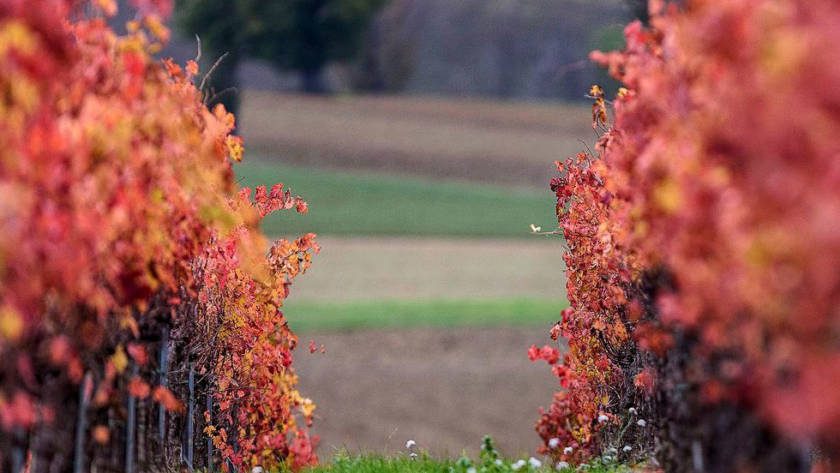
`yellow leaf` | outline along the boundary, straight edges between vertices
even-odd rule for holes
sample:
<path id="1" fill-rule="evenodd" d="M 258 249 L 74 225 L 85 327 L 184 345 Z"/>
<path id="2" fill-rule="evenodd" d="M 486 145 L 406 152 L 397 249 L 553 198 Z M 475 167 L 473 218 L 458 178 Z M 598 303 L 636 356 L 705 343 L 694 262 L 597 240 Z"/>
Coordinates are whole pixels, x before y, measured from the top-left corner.
<path id="1" fill-rule="evenodd" d="M 677 183 L 672 179 L 665 179 L 658 184 L 655 188 L 653 194 L 654 199 L 658 206 L 665 212 L 671 214 L 678 210 L 682 205 L 683 198 L 682 193 Z"/>
<path id="2" fill-rule="evenodd" d="M 244 154 L 244 149 L 241 137 L 233 136 L 231 135 L 226 138 L 226 143 L 229 155 L 232 160 L 236 162 L 241 162 Z"/>
<path id="3" fill-rule="evenodd" d="M 144 20 L 145 25 L 155 38 L 161 42 L 166 43 L 170 40 L 170 31 L 164 24 L 159 16 L 155 15 L 148 15 Z"/>
<path id="4" fill-rule="evenodd" d="M 0 55 L 5 55 L 9 50 L 14 49 L 18 50 L 22 54 L 33 54 L 38 46 L 37 38 L 26 24 L 17 20 L 12 20 L 4 23 L 0 28 Z"/>
<path id="5" fill-rule="evenodd" d="M 124 372 L 128 365 L 129 361 L 127 356 L 123 348 L 122 344 L 117 346 L 114 354 L 109 358 L 118 373 Z"/>
<path id="6" fill-rule="evenodd" d="M 95 3 L 102 11 L 106 16 L 114 16 L 117 12 L 117 3 L 113 0 L 96 0 Z"/>
<path id="7" fill-rule="evenodd" d="M 0 336 L 8 340 L 15 341 L 20 337 L 23 331 L 24 323 L 23 319 L 17 311 L 8 306 L 3 306 L 0 309 Z"/>

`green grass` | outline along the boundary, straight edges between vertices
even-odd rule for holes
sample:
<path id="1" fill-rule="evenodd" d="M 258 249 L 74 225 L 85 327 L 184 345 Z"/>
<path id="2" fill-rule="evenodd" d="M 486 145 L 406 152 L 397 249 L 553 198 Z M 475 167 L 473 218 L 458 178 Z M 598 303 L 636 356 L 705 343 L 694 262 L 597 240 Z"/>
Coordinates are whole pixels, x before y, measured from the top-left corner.
<path id="1" fill-rule="evenodd" d="M 445 327 L 462 326 L 515 326 L 544 325 L 559 318 L 559 312 L 567 305 L 566 301 L 520 298 L 470 300 L 451 300 L 447 299 L 418 301 L 390 300 L 339 302 L 301 301 L 290 298 L 284 307 L 284 312 L 288 315 L 290 325 L 296 332 L 321 331 L 342 331 L 369 328 Z"/>
<path id="2" fill-rule="evenodd" d="M 480 454 L 476 460 L 463 454 L 458 460 L 446 459 L 434 459 L 421 452 L 417 453 L 415 445 L 403 455 L 388 457 L 372 454 L 352 455 L 345 451 L 338 452 L 331 462 L 309 469 L 307 473 L 559 473 L 568 473 L 581 470 L 570 465 L 553 464 L 548 461 L 541 461 L 535 458 L 514 460 L 503 456 L 495 447 L 493 440 L 486 435 L 482 442 Z M 616 458 L 604 455 L 604 457 L 594 458 L 586 465 L 585 470 L 590 473 L 628 473 L 633 470 L 619 462 Z"/>
<path id="3" fill-rule="evenodd" d="M 332 462 L 323 464 L 308 470 L 307 473 L 450 473 L 450 468 L 454 466 L 455 462 L 451 460 L 439 460 L 424 456 L 419 457 L 414 461 L 407 456 L 393 457 L 387 457 L 376 455 L 367 455 L 351 456 L 345 453 L 339 453 Z"/>
<path id="4" fill-rule="evenodd" d="M 310 210 L 304 217 L 291 211 L 276 213 L 265 220 L 263 230 L 270 235 L 283 235 L 310 232 L 326 235 L 388 235 L 480 237 L 528 237 L 530 223 L 552 228 L 554 220 L 554 200 L 549 192 L 536 189 L 513 189 L 490 185 L 444 182 L 428 179 L 333 171 L 302 167 L 296 167 L 256 160 L 247 161 L 234 167 L 242 186 L 271 185 L 281 181 L 296 194 L 303 196 L 309 202 Z"/>
<path id="5" fill-rule="evenodd" d="M 462 462 L 448 459 L 435 459 L 422 455 L 412 461 L 408 456 L 388 457 L 377 455 L 363 455 L 353 456 L 343 453 L 338 455 L 332 461 L 307 470 L 306 473 L 472 473 L 469 466 L 464 466 Z M 475 465 L 475 473 L 571 473 L 577 470 L 570 468 L 558 470 L 548 465 L 537 468 L 530 468 L 526 467 L 516 470 L 511 470 L 509 461 L 505 461 L 505 465 L 499 467 Z M 631 468 L 618 464 L 611 464 L 594 464 L 582 471 L 589 473 L 631 473 Z"/>

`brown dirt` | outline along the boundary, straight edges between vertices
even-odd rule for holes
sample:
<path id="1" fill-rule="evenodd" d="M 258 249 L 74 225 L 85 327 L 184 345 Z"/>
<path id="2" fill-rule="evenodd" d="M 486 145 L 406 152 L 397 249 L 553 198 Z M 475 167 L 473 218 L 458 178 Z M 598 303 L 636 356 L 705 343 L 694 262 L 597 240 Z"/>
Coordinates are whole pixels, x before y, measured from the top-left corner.
<path id="1" fill-rule="evenodd" d="M 460 298 L 471 299 L 490 297 L 535 297 L 561 300 L 565 295 L 565 274 L 559 268 L 563 268 L 563 250 L 556 240 L 535 237 L 530 240 L 476 239 L 324 237 L 319 239 L 322 249 L 311 269 L 305 274 L 296 279 L 293 289 L 294 300 L 319 300 L 340 301 L 386 299 Z"/>
<path id="2" fill-rule="evenodd" d="M 318 405 L 316 421 L 313 431 L 322 438 L 319 454 L 326 459 L 340 448 L 358 451 L 392 454 L 403 450 L 406 440 L 414 439 L 420 447 L 436 455 L 458 455 L 465 449 L 474 455 L 483 435 L 490 434 L 497 440 L 502 451 L 509 455 L 532 453 L 539 442 L 533 427 L 538 417 L 538 408 L 549 404 L 557 383 L 544 363 L 531 363 L 526 356 L 527 348 L 533 343 L 542 344 L 550 342 L 547 328 L 494 328 L 422 329 L 301 335 L 302 346 L 308 345 L 310 338 L 327 346 L 326 354 L 309 354 L 303 346 L 295 359 L 303 394 L 313 398 Z"/>
<path id="3" fill-rule="evenodd" d="M 325 166 L 344 169 L 364 169 L 436 177 L 543 187 L 553 172 L 553 162 L 581 151 L 586 147 L 581 141 L 594 142 L 594 133 L 589 124 L 589 112 L 586 107 L 557 104 L 512 103 L 471 100 L 400 97 L 307 97 L 248 91 L 243 95 L 242 122 L 243 134 L 250 149 L 270 159 L 279 159 L 286 163 Z"/>

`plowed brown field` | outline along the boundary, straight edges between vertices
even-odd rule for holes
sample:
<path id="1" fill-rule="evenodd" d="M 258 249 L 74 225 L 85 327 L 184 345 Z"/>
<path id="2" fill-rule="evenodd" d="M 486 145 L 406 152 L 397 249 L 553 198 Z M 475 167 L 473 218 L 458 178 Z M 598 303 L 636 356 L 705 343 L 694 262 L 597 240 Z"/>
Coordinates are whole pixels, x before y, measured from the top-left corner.
<path id="1" fill-rule="evenodd" d="M 277 159 L 287 164 L 301 164 L 359 170 L 364 169 L 393 173 L 543 187 L 553 172 L 553 162 L 582 150 L 595 139 L 587 107 L 556 104 L 511 103 L 470 100 L 400 97 L 310 97 L 253 91 L 243 93 L 242 131 L 249 149 L 270 159 Z"/>
<path id="2" fill-rule="evenodd" d="M 318 405 L 316 422 L 313 431 L 323 438 L 318 452 L 327 459 L 337 449 L 346 448 L 352 451 L 391 453 L 403 451 L 406 439 L 414 439 L 420 447 L 436 455 L 458 455 L 464 449 L 475 455 L 482 436 L 489 433 L 497 440 L 503 452 L 510 455 L 532 453 L 539 442 L 533 427 L 538 417 L 538 407 L 548 405 L 557 383 L 545 363 L 531 363 L 525 354 L 531 343 L 543 344 L 550 342 L 547 328 L 479 328 L 419 329 L 300 335 L 302 344 L 307 345 L 310 339 L 327 346 L 326 354 L 310 354 L 304 349 L 299 350 L 295 360 L 303 393 L 313 397 Z"/>

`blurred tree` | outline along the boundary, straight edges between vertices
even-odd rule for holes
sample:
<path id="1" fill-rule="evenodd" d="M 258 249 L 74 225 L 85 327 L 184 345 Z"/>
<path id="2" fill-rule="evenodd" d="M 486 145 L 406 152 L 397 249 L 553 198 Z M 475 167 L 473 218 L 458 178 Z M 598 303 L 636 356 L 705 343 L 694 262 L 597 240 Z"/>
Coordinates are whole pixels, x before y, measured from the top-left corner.
<path id="1" fill-rule="evenodd" d="M 411 23 L 418 5 L 414 0 L 390 0 L 387 6 L 372 20 L 363 40 L 360 56 L 351 78 L 353 89 L 374 93 L 394 93 L 403 92 L 414 73 L 415 61 L 416 36 L 414 30 L 417 25 Z"/>
<path id="2" fill-rule="evenodd" d="M 289 69 L 301 72 L 301 90 L 307 93 L 324 93 L 326 89 L 323 79 L 323 70 L 329 61 L 350 59 L 360 51 L 364 34 L 378 9 L 388 0 L 241 0 L 243 7 L 247 8 L 249 43 L 254 56 L 268 61 L 280 69 Z"/>
<path id="3" fill-rule="evenodd" d="M 205 93 L 211 106 L 217 103 L 223 103 L 228 110 L 234 113 L 238 112 L 239 104 L 237 70 L 245 52 L 248 33 L 246 12 L 237 1 L 225 0 L 177 0 L 175 14 L 178 27 L 186 34 L 199 36 L 204 73 L 209 74 L 205 88 Z"/>
<path id="4" fill-rule="evenodd" d="M 259 58 L 267 61 L 279 69 L 299 71 L 301 75 L 301 90 L 308 93 L 323 93 L 327 91 L 322 77 L 324 68 L 330 61 L 349 59 L 359 51 L 364 34 L 375 13 L 388 0 L 177 0 L 176 18 L 181 31 L 189 35 L 198 35 L 202 45 L 205 71 L 209 72 L 211 66 L 226 54 L 208 79 L 208 97 L 213 98 L 212 102 L 222 102 L 231 112 L 238 109 L 237 94 L 231 92 L 237 85 L 236 71 L 240 61 L 245 57 Z"/>
<path id="5" fill-rule="evenodd" d="M 630 10 L 630 12 L 633 18 L 638 19 L 643 23 L 647 24 L 649 20 L 648 5 L 648 0 L 625 0 Z"/>
<path id="6" fill-rule="evenodd" d="M 623 0 L 390 0 L 369 28 L 362 55 L 352 78 L 354 87 L 361 90 L 443 95 L 476 96 L 528 99 L 543 97 L 570 100 L 585 100 L 585 93 L 594 82 L 607 86 L 606 74 L 588 60 L 587 55 L 593 49 L 610 49 L 623 46 L 623 27 L 631 13 Z"/>

